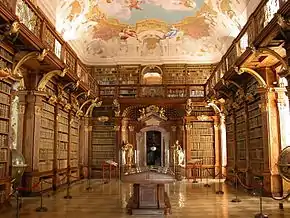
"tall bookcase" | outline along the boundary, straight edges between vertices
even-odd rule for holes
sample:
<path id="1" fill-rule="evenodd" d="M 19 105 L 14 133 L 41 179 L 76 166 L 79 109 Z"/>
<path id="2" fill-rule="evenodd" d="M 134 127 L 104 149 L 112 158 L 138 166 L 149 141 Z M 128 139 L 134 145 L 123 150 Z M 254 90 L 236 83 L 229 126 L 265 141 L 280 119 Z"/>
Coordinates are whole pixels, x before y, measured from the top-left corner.
<path id="1" fill-rule="evenodd" d="M 227 154 L 227 167 L 228 165 L 227 173 L 229 176 L 233 176 L 233 174 L 231 170 L 235 168 L 235 163 L 236 157 L 235 159 L 236 154 L 235 149 L 235 125 L 233 117 L 233 114 L 228 114 L 226 117 L 226 136 Z"/>
<path id="2" fill-rule="evenodd" d="M 116 145 L 116 133 L 114 129 L 114 121 L 104 122 L 100 122 L 96 119 L 94 119 L 93 122 L 92 140 L 91 159 L 92 169 L 100 169 L 102 164 L 105 160 L 116 160 L 117 156 Z"/>
<path id="3" fill-rule="evenodd" d="M 9 136 L 10 114 L 11 92 L 11 85 L 8 81 L 3 80 L 1 81 L 0 82 L 0 204 L 4 203 L 5 200 L 7 200 L 10 191 L 9 188 L 9 182 L 10 184 L 9 175 L 10 151 L 8 141 Z"/>
<path id="4" fill-rule="evenodd" d="M 247 133 L 245 108 L 244 105 L 240 105 L 240 107 L 235 111 L 236 127 L 236 139 L 237 165 L 239 169 L 245 169 L 246 167 L 246 137 Z"/>
<path id="5" fill-rule="evenodd" d="M 69 140 L 68 135 L 68 112 L 67 112 L 63 109 L 60 108 L 59 110 L 58 119 L 58 136 L 57 155 L 57 165 L 58 171 L 62 171 L 67 169 L 68 163 L 67 156 L 68 158 L 68 144 Z"/>
<path id="6" fill-rule="evenodd" d="M 213 168 L 212 171 L 214 170 L 215 161 L 214 142 L 214 129 L 213 122 L 211 121 L 194 121 L 189 124 L 187 124 L 189 129 L 187 132 L 187 148 L 190 152 L 190 154 L 187 158 L 187 162 L 198 159 L 202 161 L 202 165 L 206 167 Z M 205 177 L 205 175 L 207 172 L 203 172 Z"/>
<path id="7" fill-rule="evenodd" d="M 260 95 L 254 91 L 257 89 L 257 82 L 254 80 L 250 80 L 247 85 L 247 95 L 252 95 L 252 96 L 248 102 L 248 111 L 249 133 L 249 151 L 250 165 L 252 169 L 254 174 L 259 174 L 259 175 L 263 172 L 264 166 L 264 157 L 263 153 L 264 149 L 263 138 L 262 123 L 262 119 L 260 106 L 261 102 Z"/>
<path id="8" fill-rule="evenodd" d="M 70 145 L 69 149 L 70 155 L 70 163 L 72 179 L 73 181 L 77 179 L 79 175 L 79 168 L 78 170 L 79 164 L 79 122 L 77 118 L 73 115 L 72 116 L 70 126 L 71 130 L 70 131 Z"/>

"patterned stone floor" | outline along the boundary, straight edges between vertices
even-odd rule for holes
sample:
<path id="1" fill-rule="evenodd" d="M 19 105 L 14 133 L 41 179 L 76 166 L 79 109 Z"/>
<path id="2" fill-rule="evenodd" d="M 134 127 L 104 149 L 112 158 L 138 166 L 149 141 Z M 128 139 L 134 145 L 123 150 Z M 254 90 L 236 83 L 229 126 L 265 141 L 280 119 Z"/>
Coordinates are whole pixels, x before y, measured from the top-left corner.
<path id="1" fill-rule="evenodd" d="M 132 191 L 131 186 L 117 181 L 112 181 L 108 184 L 104 184 L 99 181 L 93 181 L 93 190 L 89 192 L 86 189 L 86 182 L 79 184 L 73 186 L 71 191 L 72 199 L 68 200 L 63 198 L 66 194 L 65 190 L 59 192 L 53 196 L 44 198 L 44 205 L 48 208 L 48 212 L 43 213 L 35 212 L 35 208 L 39 206 L 39 198 L 24 198 L 23 205 L 19 217 L 22 218 L 116 218 L 139 217 L 161 217 L 159 216 L 131 216 L 126 214 L 126 203 Z M 223 183 L 224 195 L 216 195 L 215 192 L 218 188 L 218 182 L 211 180 L 211 188 L 205 188 L 202 183 L 194 184 L 190 182 L 179 182 L 169 185 L 168 190 L 172 206 L 172 214 L 167 217 L 176 218 L 199 217 L 210 218 L 248 218 L 252 217 L 259 212 L 259 198 L 249 196 L 241 192 L 238 197 L 243 201 L 239 203 L 232 203 L 231 201 L 234 197 L 234 190 Z M 264 213 L 273 218 L 290 218 L 290 202 L 285 202 L 283 211 L 278 209 L 278 202 L 267 198 L 263 203 Z M 5 218 L 16 217 L 15 207 L 4 213 L 0 214 L 0 218 Z"/>

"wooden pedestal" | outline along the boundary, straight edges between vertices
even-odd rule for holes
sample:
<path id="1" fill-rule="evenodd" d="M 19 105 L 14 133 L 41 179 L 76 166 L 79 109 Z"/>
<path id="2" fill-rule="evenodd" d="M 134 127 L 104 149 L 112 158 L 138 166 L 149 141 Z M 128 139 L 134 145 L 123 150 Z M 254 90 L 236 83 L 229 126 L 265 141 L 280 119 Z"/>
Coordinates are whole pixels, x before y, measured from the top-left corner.
<path id="1" fill-rule="evenodd" d="M 165 188 L 164 184 L 134 184 L 134 189 L 133 194 L 128 203 L 127 208 L 129 214 L 133 215 L 137 214 L 148 215 L 162 215 L 162 214 L 166 215 L 171 213 L 171 207 L 169 199 L 167 193 L 165 192 Z"/>

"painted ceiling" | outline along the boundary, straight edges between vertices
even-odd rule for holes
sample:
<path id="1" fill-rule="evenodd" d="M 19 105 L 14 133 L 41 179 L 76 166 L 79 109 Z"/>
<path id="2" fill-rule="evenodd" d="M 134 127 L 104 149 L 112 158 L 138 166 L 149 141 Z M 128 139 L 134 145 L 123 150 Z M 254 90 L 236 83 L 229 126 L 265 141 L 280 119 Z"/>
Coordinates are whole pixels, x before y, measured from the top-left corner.
<path id="1" fill-rule="evenodd" d="M 245 24 L 248 16 L 249 0 L 60 0 L 56 10 L 56 28 L 69 43 L 73 46 L 80 57 L 87 64 L 95 64 L 150 63 L 213 63 L 218 62 L 229 46 Z"/>

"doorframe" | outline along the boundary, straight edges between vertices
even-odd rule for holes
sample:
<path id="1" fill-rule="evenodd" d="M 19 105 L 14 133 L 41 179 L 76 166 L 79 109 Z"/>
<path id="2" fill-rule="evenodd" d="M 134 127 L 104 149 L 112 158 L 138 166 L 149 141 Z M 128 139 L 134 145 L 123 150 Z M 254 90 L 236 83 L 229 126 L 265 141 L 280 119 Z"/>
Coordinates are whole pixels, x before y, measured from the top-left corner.
<path id="1" fill-rule="evenodd" d="M 159 126 L 149 126 L 141 129 L 139 133 L 136 134 L 137 150 L 137 165 L 141 167 L 142 166 L 147 166 L 147 150 L 146 139 L 146 135 L 148 131 L 157 131 L 161 132 L 161 166 L 164 167 L 169 167 L 169 156 L 170 154 L 169 149 L 170 137 L 170 133 L 168 132 L 163 128 Z"/>

